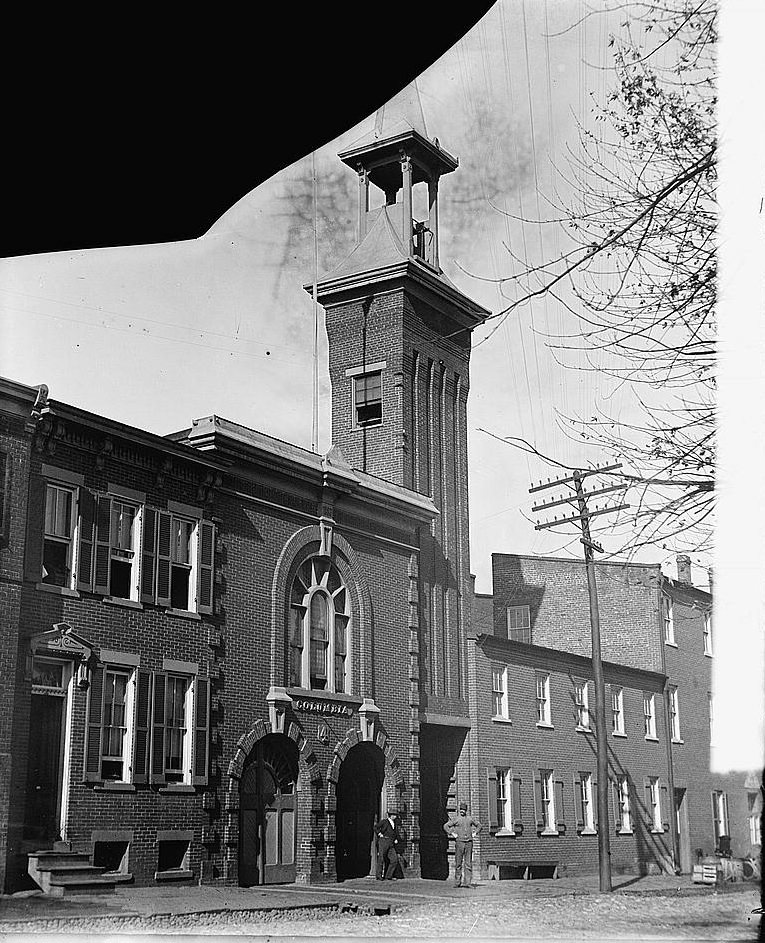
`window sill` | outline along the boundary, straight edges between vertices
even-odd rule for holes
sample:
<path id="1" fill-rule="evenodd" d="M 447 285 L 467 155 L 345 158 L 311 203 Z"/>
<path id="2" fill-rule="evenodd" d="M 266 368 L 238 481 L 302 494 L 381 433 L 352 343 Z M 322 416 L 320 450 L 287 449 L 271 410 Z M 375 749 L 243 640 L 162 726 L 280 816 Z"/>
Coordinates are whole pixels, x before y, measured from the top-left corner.
<path id="1" fill-rule="evenodd" d="M 708 658 L 714 658 L 713 653 L 709 652 L 703 652 L 704 656 Z"/>
<path id="2" fill-rule="evenodd" d="M 672 738 L 671 742 L 674 744 L 684 744 L 684 740 L 681 738 Z"/>
<path id="3" fill-rule="evenodd" d="M 501 716 L 493 716 L 491 719 L 493 723 L 507 724 L 512 725 L 512 721 L 510 718 Z"/>
<path id="4" fill-rule="evenodd" d="M 556 829 L 542 829 L 539 833 L 539 837 L 554 836 L 559 836 L 560 832 Z"/>
<path id="5" fill-rule="evenodd" d="M 535 727 L 542 729 L 555 729 L 553 724 L 548 722 L 537 722 Z"/>
<path id="6" fill-rule="evenodd" d="M 195 621 L 200 621 L 201 617 L 199 614 L 191 611 L 173 608 L 169 608 L 165 610 L 167 615 L 173 617 Z"/>
<path id="7" fill-rule="evenodd" d="M 130 793 L 135 792 L 136 788 L 134 784 L 126 782 L 103 782 L 95 786 L 95 791 Z"/>
<path id="8" fill-rule="evenodd" d="M 506 828 L 502 828 L 494 832 L 494 837 L 516 837 L 515 831 Z"/>
<path id="9" fill-rule="evenodd" d="M 630 835 L 634 834 L 633 829 L 631 828 L 621 828 L 617 829 L 617 834 L 622 835 Z"/>
<path id="10" fill-rule="evenodd" d="M 592 735 L 594 732 L 592 728 L 590 727 L 576 726 L 576 732 L 584 733 Z"/>
<path id="11" fill-rule="evenodd" d="M 130 872 L 104 872 L 102 876 L 107 877 L 113 882 L 118 883 L 128 883 L 133 881 L 133 874 Z"/>
<path id="12" fill-rule="evenodd" d="M 81 598 L 80 593 L 76 590 L 66 587 L 58 586 L 45 583 L 39 582 L 35 584 L 35 589 L 41 592 L 78 599 Z"/>
<path id="13" fill-rule="evenodd" d="M 618 731 L 612 731 L 612 736 L 626 739 L 628 735 L 624 732 Z"/>
<path id="14" fill-rule="evenodd" d="M 597 835 L 597 829 L 593 828 L 584 828 L 578 833 L 583 836 L 588 836 Z"/>
<path id="15" fill-rule="evenodd" d="M 171 784 L 166 784 L 159 789 L 159 792 L 163 794 L 195 794 L 196 790 L 193 785 L 185 783 L 173 783 Z"/>
<path id="16" fill-rule="evenodd" d="M 660 828 L 652 827 L 649 831 L 653 834 L 664 834 L 665 830 L 664 828 Z"/>
<path id="17" fill-rule="evenodd" d="M 193 878 L 193 872 L 188 869 L 174 869 L 172 870 L 155 872 L 154 877 L 156 881 L 164 881 L 187 880 Z"/>
<path id="18" fill-rule="evenodd" d="M 135 600 L 119 597 L 105 596 L 102 601 L 106 604 L 121 607 L 140 610 L 143 610 L 144 606 L 141 602 Z"/>
<path id="19" fill-rule="evenodd" d="M 678 649 L 678 645 L 677 643 L 673 641 L 665 640 L 665 645 Z"/>
<path id="20" fill-rule="evenodd" d="M 354 424 L 351 428 L 351 432 L 364 432 L 369 429 L 380 428 L 383 424 L 383 420 L 371 422 L 363 425 Z"/>
<path id="21" fill-rule="evenodd" d="M 338 693 L 317 689 L 309 689 L 294 687 L 288 687 L 285 692 L 293 699 L 334 701 L 346 703 L 352 705 L 361 705 L 362 698 L 350 694 L 337 692 Z"/>
<path id="22" fill-rule="evenodd" d="M 659 739 L 657 736 L 647 735 L 644 738 L 646 741 L 659 743 Z"/>

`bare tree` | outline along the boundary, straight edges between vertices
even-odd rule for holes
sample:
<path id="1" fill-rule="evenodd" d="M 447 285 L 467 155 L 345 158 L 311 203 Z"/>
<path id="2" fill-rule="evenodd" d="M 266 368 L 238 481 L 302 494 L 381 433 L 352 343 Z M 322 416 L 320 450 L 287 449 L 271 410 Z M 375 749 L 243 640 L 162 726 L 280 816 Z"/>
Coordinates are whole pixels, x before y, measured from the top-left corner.
<path id="1" fill-rule="evenodd" d="M 621 35 L 610 37 L 617 81 L 607 100 L 596 105 L 595 117 L 605 132 L 597 135 L 580 124 L 580 141 L 565 177 L 576 196 L 547 224 L 564 225 L 572 242 L 562 255 L 534 268 L 516 257 L 520 272 L 501 281 L 517 295 L 499 318 L 535 297 L 549 293 L 577 319 L 575 333 L 547 337 L 559 362 L 569 368 L 597 371 L 631 387 L 640 406 L 639 419 L 628 424 L 609 414 L 567 418 L 568 432 L 625 462 L 625 481 L 639 489 L 622 551 L 656 543 L 676 549 L 702 550 L 709 548 L 713 508 L 715 440 L 714 387 L 716 269 L 715 244 L 715 55 L 717 10 L 713 0 L 650 0 L 622 3 Z"/>

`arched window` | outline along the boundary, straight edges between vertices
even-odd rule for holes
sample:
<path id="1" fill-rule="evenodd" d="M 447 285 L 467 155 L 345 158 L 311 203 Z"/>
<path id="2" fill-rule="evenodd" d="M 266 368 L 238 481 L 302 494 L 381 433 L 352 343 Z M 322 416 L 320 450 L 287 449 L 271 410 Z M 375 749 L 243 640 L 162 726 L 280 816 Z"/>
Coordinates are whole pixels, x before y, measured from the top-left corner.
<path id="1" fill-rule="evenodd" d="M 301 565 L 291 586 L 288 665 L 288 682 L 290 686 L 344 693 L 348 693 L 349 675 L 349 628 L 350 618 L 348 592 L 336 567 L 328 558 L 312 556 Z"/>

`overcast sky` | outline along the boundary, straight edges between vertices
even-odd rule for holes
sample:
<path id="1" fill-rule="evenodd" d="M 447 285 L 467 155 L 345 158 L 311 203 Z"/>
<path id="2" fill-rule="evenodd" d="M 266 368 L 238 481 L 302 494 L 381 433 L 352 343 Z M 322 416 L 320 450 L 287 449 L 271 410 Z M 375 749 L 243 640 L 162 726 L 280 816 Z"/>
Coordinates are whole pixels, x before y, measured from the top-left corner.
<path id="1" fill-rule="evenodd" d="M 195 418 L 215 413 L 303 446 L 310 446 L 313 314 L 310 296 L 300 287 L 314 275 L 309 155 L 259 186 L 225 213 L 202 238 L 189 242 L 56 253 L 5 260 L 0 267 L 0 374 L 30 384 L 47 383 L 51 397 L 160 434 L 186 427 Z M 510 224 L 498 209 L 533 217 L 553 214 L 545 199 L 556 191 L 566 197 L 564 178 L 567 148 L 577 146 L 577 121 L 593 128 L 591 94 L 601 101 L 610 83 L 608 33 L 619 30 L 620 16 L 602 13 L 576 25 L 584 8 L 582 0 L 499 1 L 476 27 L 417 80 L 429 133 L 460 159 L 460 169 L 441 182 L 442 265 L 450 278 L 467 294 L 496 312 L 505 302 L 493 278 L 514 273 L 515 265 L 505 246 L 534 264 L 560 247 L 563 236 L 558 228 Z M 579 547 L 548 531 L 535 532 L 530 519 L 530 483 L 555 473 L 479 430 L 524 437 L 565 462 L 598 462 L 603 458 L 573 443 L 560 429 L 559 414 L 586 417 L 605 405 L 624 419 L 632 413 L 628 388 L 617 389 L 599 375 L 567 370 L 556 363 L 542 335 L 566 330 L 566 315 L 550 300 L 520 310 L 493 334 L 486 327 L 474 334 L 469 411 L 471 563 L 479 591 L 490 592 L 490 552 L 581 554 Z M 336 265 L 354 247 L 355 176 L 338 161 L 335 154 L 371 126 L 371 117 L 316 153 L 321 269 Z M 755 164 L 742 169 L 758 181 L 756 200 L 747 199 L 742 223 L 729 226 L 726 245 L 735 252 L 726 287 L 742 290 L 752 269 L 762 270 L 761 220 L 751 208 L 762 196 L 762 169 Z M 729 15 L 728 44 L 746 43 L 762 13 L 757 3 L 723 0 Z M 325 338 L 321 338 L 321 452 L 331 443 Z M 645 552 L 639 559 L 670 565 L 673 551 L 659 548 Z M 723 113 L 722 132 L 735 137 L 739 110 Z M 750 528 L 751 560 L 761 553 L 762 526 Z M 694 579 L 705 584 L 708 558 L 695 557 Z M 758 596 L 747 616 L 761 625 L 762 601 Z M 762 354 L 761 335 L 749 333 L 750 349 Z M 722 535 L 740 555 L 741 535 Z M 762 357 L 745 367 L 756 376 L 761 373 Z M 733 54 L 727 67 L 733 77 L 741 58 Z M 752 93 L 742 82 L 731 99 Z M 732 213 L 741 194 L 732 183 Z M 746 411 L 763 411 L 757 398 Z M 761 501 L 747 512 L 762 516 Z M 762 112 L 757 100 L 750 114 Z"/>

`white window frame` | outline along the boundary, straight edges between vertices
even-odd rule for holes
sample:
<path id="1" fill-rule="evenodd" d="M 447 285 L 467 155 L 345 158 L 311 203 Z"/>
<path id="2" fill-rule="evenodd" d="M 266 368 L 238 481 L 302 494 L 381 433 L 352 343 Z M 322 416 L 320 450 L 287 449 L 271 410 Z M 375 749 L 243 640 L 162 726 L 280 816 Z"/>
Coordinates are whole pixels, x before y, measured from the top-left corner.
<path id="1" fill-rule="evenodd" d="M 492 719 L 500 721 L 509 721 L 508 685 L 508 669 L 507 665 L 501 665 L 497 663 L 492 663 L 491 667 L 492 685 Z M 500 711 L 495 710 L 499 699 Z"/>
<path id="2" fill-rule="evenodd" d="M 620 834 L 630 834 L 633 832 L 631 815 L 630 790 L 629 778 L 626 775 L 618 776 L 617 782 L 618 798 L 619 804 L 620 822 L 618 830 Z"/>
<path id="3" fill-rule="evenodd" d="M 318 557 L 309 557 L 301 566 L 311 560 L 312 585 L 307 590 L 300 603 L 290 600 L 290 619 L 295 611 L 301 611 L 301 634 L 302 644 L 300 680 L 299 687 L 303 690 L 321 690 L 331 693 L 350 693 L 352 689 L 352 620 L 349 589 L 334 563 L 330 561 L 329 566 L 322 577 L 322 581 L 326 584 L 329 578 L 329 568 L 335 568 L 341 584 L 335 591 L 330 591 L 328 586 L 315 583 L 315 562 L 324 558 Z M 311 601 L 318 592 L 327 599 L 328 616 L 327 675 L 327 684 L 325 688 L 311 688 Z M 335 621 L 338 617 L 345 620 L 345 645 L 344 684 L 342 690 L 337 690 L 335 677 L 336 631 Z M 345 598 L 345 612 L 336 611 L 335 600 L 342 590 Z M 299 569 L 294 579 L 298 579 Z M 292 668 L 288 664 L 288 674 Z"/>
<path id="4" fill-rule="evenodd" d="M 665 644 L 673 646 L 677 645 L 675 638 L 674 625 L 673 602 L 672 598 L 666 594 L 662 594 L 662 615 L 664 640 Z"/>
<path id="5" fill-rule="evenodd" d="M 703 614 L 703 653 L 708 657 L 713 657 L 713 635 L 712 610 L 705 610 Z"/>
<path id="6" fill-rule="evenodd" d="M 580 798 L 582 809 L 583 834 L 592 834 L 596 833 L 595 819 L 595 810 L 593 802 L 593 791 L 592 774 L 589 772 L 580 772 L 579 776 Z"/>
<path id="7" fill-rule="evenodd" d="M 663 833 L 660 784 L 658 777 L 648 777 L 651 801 L 651 831 L 655 833 Z"/>
<path id="8" fill-rule="evenodd" d="M 656 709 L 655 694 L 651 692 L 643 692 L 644 722 L 645 739 L 652 741 L 658 740 L 656 722 Z"/>
<path id="9" fill-rule="evenodd" d="M 142 520 L 143 504 L 120 495 L 111 493 L 107 495 L 110 500 L 109 527 L 109 553 L 110 557 L 109 578 L 109 594 L 111 599 L 126 599 L 137 602 L 139 598 L 139 587 L 141 560 L 142 534 Z M 113 564 L 116 559 L 119 563 L 127 559 L 117 547 L 113 525 L 113 516 L 115 504 L 132 508 L 135 512 L 132 526 L 131 568 L 129 597 L 123 597 L 114 596 L 112 590 Z"/>
<path id="10" fill-rule="evenodd" d="M 133 772 L 132 768 L 133 742 L 135 731 L 135 702 L 136 674 L 135 669 L 119 664 L 105 664 L 103 675 L 104 694 L 103 699 L 103 715 L 101 719 L 101 726 L 99 754 L 99 773 L 103 782 L 124 783 L 132 782 Z M 112 725 L 107 724 L 106 707 L 106 691 L 109 675 L 120 675 L 126 677 L 124 712 L 125 718 L 124 727 L 125 731 L 122 741 L 122 755 L 107 755 L 104 748 L 104 740 L 107 727 Z M 104 776 L 104 762 L 115 761 L 122 761 L 122 775 L 119 780 Z"/>
<path id="11" fill-rule="evenodd" d="M 163 769 L 165 780 L 168 785 L 189 785 L 192 781 L 192 744 L 195 733 L 193 712 L 196 677 L 176 671 L 165 671 L 166 683 L 164 703 L 164 714 L 162 721 L 164 732 Z M 175 728 L 171 728 L 168 724 L 167 710 L 170 702 L 169 689 L 171 680 L 175 681 L 180 680 L 185 684 L 185 689 L 183 703 L 184 716 L 183 735 L 181 760 L 182 764 L 181 770 L 167 768 L 167 750 L 170 730 Z M 180 774 L 180 778 L 175 778 Z"/>
<path id="12" fill-rule="evenodd" d="M 674 743 L 683 743 L 680 728 L 679 703 L 679 695 L 677 685 L 669 685 L 668 692 L 670 722 L 671 738 Z"/>
<path id="13" fill-rule="evenodd" d="M 505 834 L 514 834 L 514 823 L 512 803 L 512 793 L 513 789 L 512 772 L 511 768 L 496 768 L 497 784 L 497 816 L 498 832 Z M 500 803 L 503 811 L 500 816 Z"/>
<path id="14" fill-rule="evenodd" d="M 574 683 L 574 694 L 577 716 L 576 730 L 591 732 L 591 716 L 589 706 L 589 690 L 590 684 L 589 680 L 576 680 Z"/>
<path id="15" fill-rule="evenodd" d="M 717 845 L 722 835 L 730 835 L 729 824 L 727 795 L 725 791 L 721 790 L 712 790 L 713 816 L 713 826 L 715 841 L 715 845 Z"/>
<path id="16" fill-rule="evenodd" d="M 550 696 L 550 676 L 549 672 L 535 671 L 535 678 L 536 690 L 537 724 L 538 727 L 552 727 Z"/>
<path id="17" fill-rule="evenodd" d="M 761 817 L 761 801 L 758 803 L 761 793 L 751 791 L 747 793 L 747 808 L 749 825 L 750 845 L 762 845 Z"/>
<path id="18" fill-rule="evenodd" d="M 170 608 L 180 612 L 198 612 L 199 583 L 198 564 L 199 518 L 170 510 L 171 541 L 170 545 L 169 576 L 169 597 L 171 601 Z M 176 521 L 191 525 L 189 544 L 189 550 L 190 564 L 185 564 L 174 559 L 175 549 L 175 542 L 174 538 Z M 173 593 L 173 567 L 188 568 L 189 574 L 188 581 L 187 606 L 181 607 L 172 605 Z"/>
<path id="19" fill-rule="evenodd" d="M 555 806 L 555 791 L 553 775 L 554 770 L 548 769 L 540 769 L 540 798 L 542 807 L 540 811 L 542 816 L 543 824 L 542 834 L 558 834 Z"/>
<path id="20" fill-rule="evenodd" d="M 622 686 L 610 685 L 611 701 L 612 729 L 613 736 L 626 736 L 625 728 L 624 707 L 624 692 Z"/>
<path id="21" fill-rule="evenodd" d="M 40 585 L 54 587 L 58 589 L 67 589 L 74 590 L 76 586 L 78 531 L 78 524 L 79 486 L 46 477 L 45 481 L 45 506 L 43 510 L 43 521 L 42 548 L 40 560 Z M 70 517 L 68 538 L 63 538 L 55 534 L 48 534 L 47 527 L 49 488 L 68 493 L 71 497 Z M 54 583 L 46 583 L 43 572 L 45 557 L 45 544 L 49 541 L 62 544 L 67 546 L 66 563 L 69 574 L 68 581 L 62 584 Z"/>
<path id="22" fill-rule="evenodd" d="M 506 616 L 507 636 L 508 640 L 524 642 L 530 645 L 531 641 L 530 608 L 527 604 L 522 606 L 508 606 L 506 610 Z M 511 625 L 511 622 L 517 621 L 516 616 L 520 614 L 522 625 Z M 527 637 L 521 638 L 517 637 L 518 632 Z"/>

